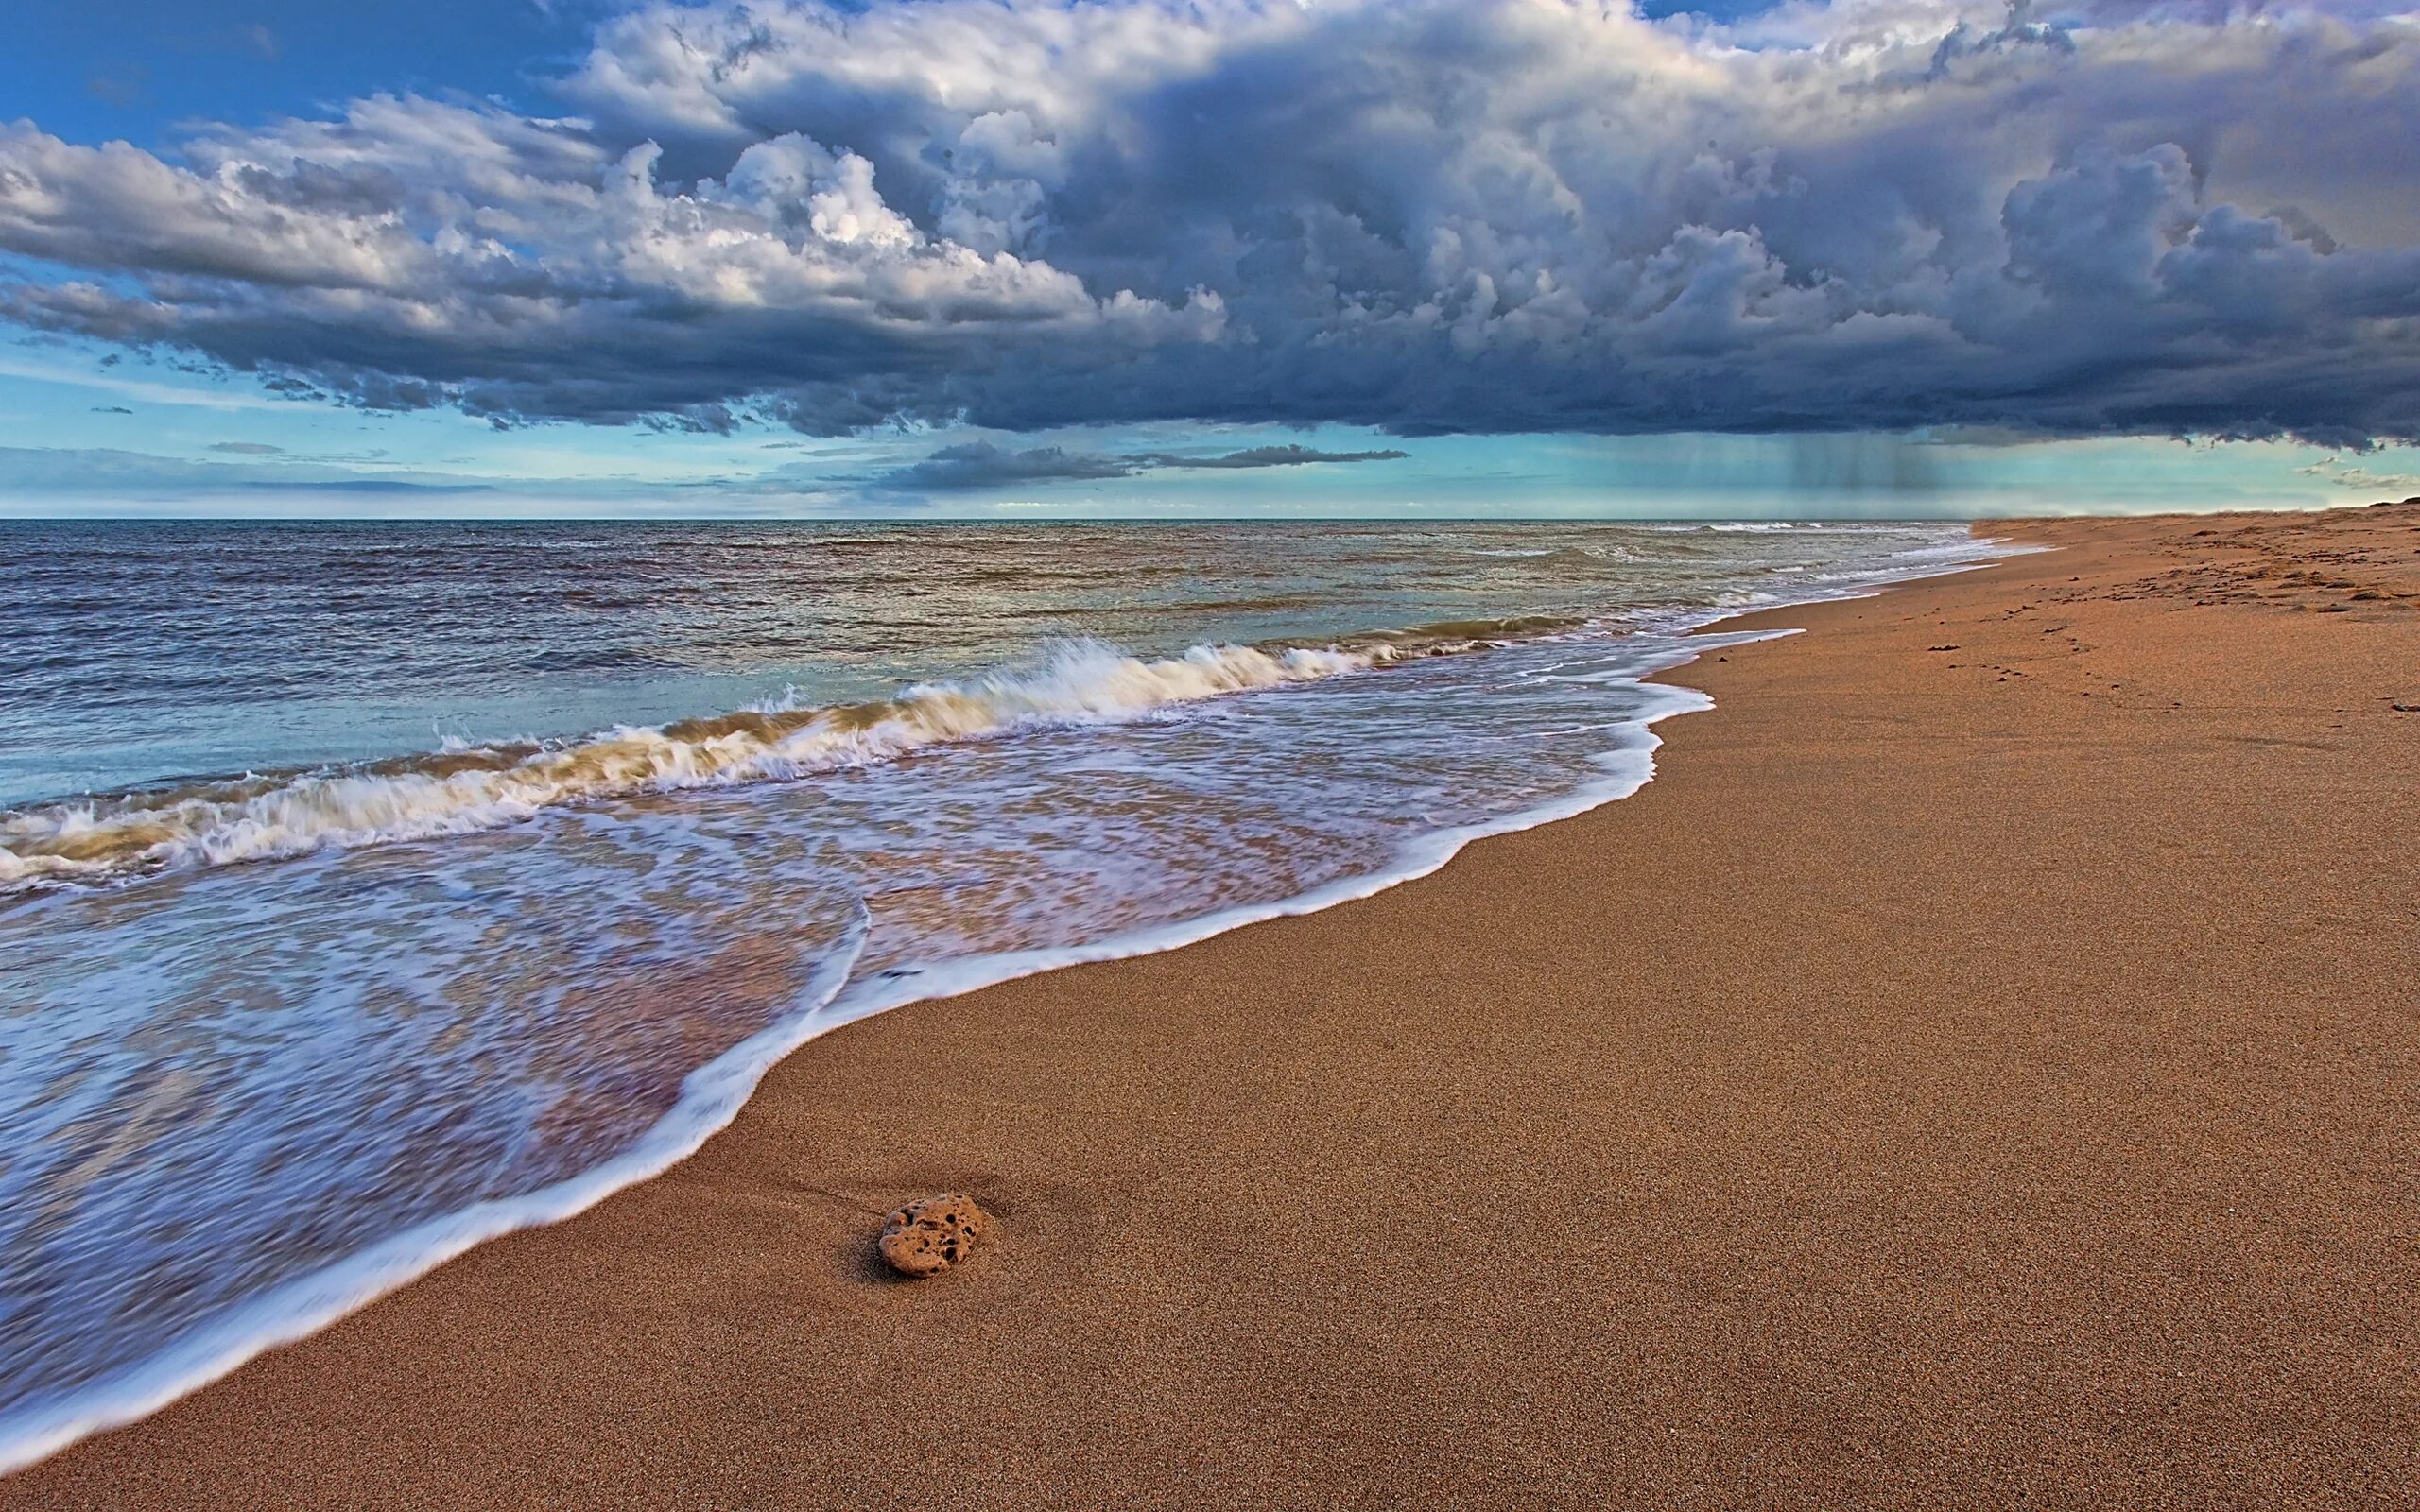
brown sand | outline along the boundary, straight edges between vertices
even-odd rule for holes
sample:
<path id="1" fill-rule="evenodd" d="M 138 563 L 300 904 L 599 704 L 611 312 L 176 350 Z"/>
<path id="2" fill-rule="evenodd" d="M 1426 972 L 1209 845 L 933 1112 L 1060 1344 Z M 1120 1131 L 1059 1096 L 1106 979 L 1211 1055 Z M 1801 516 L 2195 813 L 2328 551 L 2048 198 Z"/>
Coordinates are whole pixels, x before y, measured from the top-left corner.
<path id="1" fill-rule="evenodd" d="M 1667 726 L 1666 777 L 1595 816 L 1477 846 L 1437 877 L 1322 915 L 896 1012 L 820 1040 L 778 1069 L 735 1127 L 681 1168 L 565 1225 L 488 1246 L 337 1327 L 0 1486 L 24 1505 L 1572 1506 L 2412 1506 L 2420 1485 L 2420 507 L 2308 516 L 2015 525 L 2067 549 L 1862 602 L 1767 616 L 1813 633 L 1707 659 L 1680 674 L 1723 707 Z M 887 1208 L 955 1188 L 1000 1215 L 995 1241 L 935 1281 L 886 1280 L 870 1249 Z"/>

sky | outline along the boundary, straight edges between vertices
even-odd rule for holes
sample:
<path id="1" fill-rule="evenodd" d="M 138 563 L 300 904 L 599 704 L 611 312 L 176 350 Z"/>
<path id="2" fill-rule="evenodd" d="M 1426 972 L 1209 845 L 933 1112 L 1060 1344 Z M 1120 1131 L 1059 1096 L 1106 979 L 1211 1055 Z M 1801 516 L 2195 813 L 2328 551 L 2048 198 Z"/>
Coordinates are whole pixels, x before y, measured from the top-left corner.
<path id="1" fill-rule="evenodd" d="M 433 0 L 407 8 L 259 0 L 25 0 L 0 60 L 0 515 L 743 516 L 1939 515 L 2362 503 L 2420 490 L 2420 11 L 2373 0 Z"/>

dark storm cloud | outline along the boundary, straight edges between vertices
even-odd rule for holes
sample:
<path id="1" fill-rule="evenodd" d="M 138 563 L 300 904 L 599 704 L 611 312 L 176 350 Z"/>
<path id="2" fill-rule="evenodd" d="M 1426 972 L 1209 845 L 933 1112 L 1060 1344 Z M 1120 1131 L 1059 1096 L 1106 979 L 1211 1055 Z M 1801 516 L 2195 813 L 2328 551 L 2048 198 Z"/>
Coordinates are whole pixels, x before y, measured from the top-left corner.
<path id="1" fill-rule="evenodd" d="M 943 447 L 921 461 L 881 474 L 876 481 L 883 487 L 903 490 L 973 490 L 1037 482 L 1114 479 L 1131 476 L 1137 469 L 1132 459 L 1072 452 L 1054 446 L 1017 451 L 1002 448 L 987 441 Z"/>
<path id="2" fill-rule="evenodd" d="M 1147 454 L 1143 459 L 1152 467 L 1187 469 L 1228 470 L 1402 460 L 1410 454 L 1395 449 L 1340 452 L 1322 451 L 1294 444 L 1257 446 L 1218 455 L 1194 457 L 1167 454 Z"/>
<path id="3" fill-rule="evenodd" d="M 1118 479 L 1155 470 L 1230 470 L 1397 460 L 1409 455 L 1400 450 L 1324 452 L 1295 444 L 1260 446 L 1215 455 L 1194 456 L 1165 453 L 1116 455 L 1070 451 L 1057 445 L 1022 450 L 978 441 L 942 448 L 918 462 L 884 472 L 873 480 L 879 487 L 897 491 L 940 491 L 1003 488 L 1023 484 Z"/>
<path id="4" fill-rule="evenodd" d="M 824 436 L 910 421 L 1028 430 L 1096 421 L 1346 422 L 1413 436 L 1461 431 L 1810 431 L 1973 427 L 2045 436 L 2143 432 L 2362 442 L 2420 435 L 2420 28 L 2384 5 L 2186 0 L 1881 0 L 1702 7 L 1666 22 L 1576 0 L 1429 0 L 813 3 L 721 0 L 616 14 L 561 87 L 560 119 L 407 96 L 355 100 L 336 119 L 203 129 L 174 158 L 0 129 L 0 248 L 32 260 L 0 288 L 0 315 L 30 327 L 191 353 L 303 394 L 385 409 L 453 405 L 500 425 L 561 419 L 723 432 L 758 420 Z M 1143 462 L 1041 450 L 926 458 L 915 487 L 1126 474 Z M 1816 470 L 1884 465 L 1816 451 Z"/>

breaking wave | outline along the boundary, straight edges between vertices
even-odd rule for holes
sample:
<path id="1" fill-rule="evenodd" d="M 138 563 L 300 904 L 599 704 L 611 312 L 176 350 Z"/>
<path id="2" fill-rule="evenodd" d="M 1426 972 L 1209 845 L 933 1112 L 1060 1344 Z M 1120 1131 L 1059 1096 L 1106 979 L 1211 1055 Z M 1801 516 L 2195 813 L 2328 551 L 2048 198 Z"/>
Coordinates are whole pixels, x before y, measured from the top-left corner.
<path id="1" fill-rule="evenodd" d="M 778 781 L 896 759 L 925 748 L 1039 729 L 1123 722 L 1199 700 L 1355 674 L 1410 658 L 1449 654 L 1572 627 L 1572 618 L 1524 616 L 1502 620 L 1447 622 L 1345 639 L 1330 646 L 1197 645 L 1179 655 L 1147 660 L 1093 638 L 1049 643 L 1035 667 L 911 685 L 889 700 L 823 707 L 766 706 L 652 727 L 623 726 L 567 742 L 461 745 L 377 763 L 240 777 L 31 806 L 0 815 L 0 893 L 47 885 L 101 882 L 176 868 L 211 867 L 494 829 L 555 808 L 609 799 Z"/>

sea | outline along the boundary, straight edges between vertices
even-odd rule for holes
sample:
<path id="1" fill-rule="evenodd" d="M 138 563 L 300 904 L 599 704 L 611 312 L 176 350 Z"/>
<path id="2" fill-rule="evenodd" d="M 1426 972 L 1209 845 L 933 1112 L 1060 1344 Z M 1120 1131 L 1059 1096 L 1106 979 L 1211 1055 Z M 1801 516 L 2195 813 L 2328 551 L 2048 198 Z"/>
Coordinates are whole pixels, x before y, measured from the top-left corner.
<path id="1" fill-rule="evenodd" d="M 1736 639 L 1705 628 L 1742 610 L 1846 596 L 1992 556 L 1961 526 L 1927 524 L 250 524 L 0 523 L 0 1469 L 147 1411 L 498 1233 L 562 1218 L 682 1159 L 734 1116 L 769 1066 L 822 1032 L 866 1014 L 1069 963 L 1166 949 L 1253 920 L 1329 906 L 1435 869 L 1464 843 L 1617 800 L 1651 779 L 1657 720 L 1709 705 L 1682 682 L 1645 680 Z"/>

